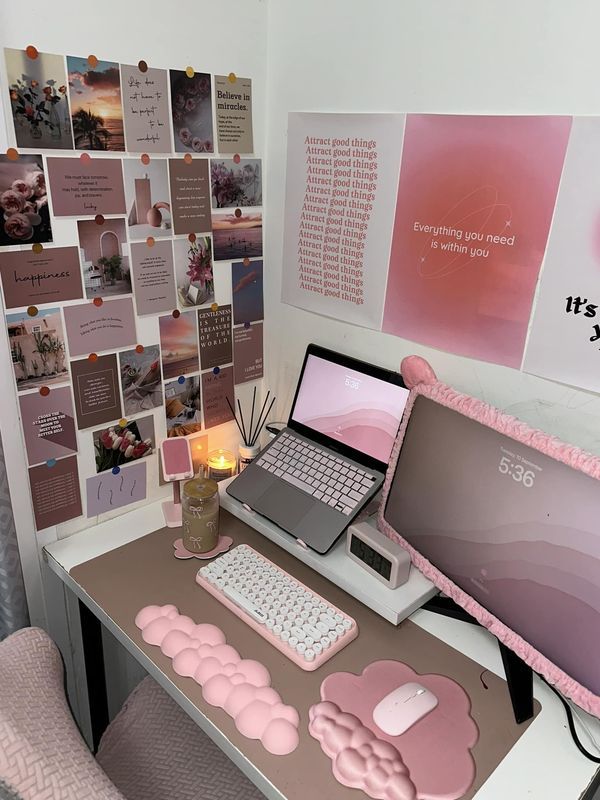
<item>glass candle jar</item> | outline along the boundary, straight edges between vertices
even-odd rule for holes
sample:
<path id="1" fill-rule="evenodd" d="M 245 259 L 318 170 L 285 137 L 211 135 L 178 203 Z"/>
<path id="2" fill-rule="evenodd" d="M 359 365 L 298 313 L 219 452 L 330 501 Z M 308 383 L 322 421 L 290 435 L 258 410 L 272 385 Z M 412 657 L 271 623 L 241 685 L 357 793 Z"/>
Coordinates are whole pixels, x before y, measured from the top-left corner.
<path id="1" fill-rule="evenodd" d="M 219 499 L 217 483 L 213 480 L 197 477 L 186 482 L 183 487 L 182 498 L 182 511 L 183 545 L 189 552 L 196 553 L 208 552 L 216 547 L 218 541 Z"/>
<path id="2" fill-rule="evenodd" d="M 207 457 L 207 468 L 208 478 L 218 481 L 234 476 L 237 461 L 235 455 L 230 451 L 223 449 L 218 449 L 209 453 Z"/>

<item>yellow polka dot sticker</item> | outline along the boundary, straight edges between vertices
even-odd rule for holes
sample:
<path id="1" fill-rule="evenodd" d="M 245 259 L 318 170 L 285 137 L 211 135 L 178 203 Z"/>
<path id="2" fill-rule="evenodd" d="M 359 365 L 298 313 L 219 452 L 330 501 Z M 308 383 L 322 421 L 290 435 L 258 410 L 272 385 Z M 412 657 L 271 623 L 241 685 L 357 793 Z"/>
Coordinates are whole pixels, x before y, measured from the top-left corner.
<path id="1" fill-rule="evenodd" d="M 187 77 L 192 78 L 194 77 L 195 73 L 194 67 L 188 66 L 185 70 Z"/>
<path id="2" fill-rule="evenodd" d="M 34 243 L 32 246 L 32 251 L 37 254 L 42 253 L 44 248 L 42 244 L 40 243 Z"/>

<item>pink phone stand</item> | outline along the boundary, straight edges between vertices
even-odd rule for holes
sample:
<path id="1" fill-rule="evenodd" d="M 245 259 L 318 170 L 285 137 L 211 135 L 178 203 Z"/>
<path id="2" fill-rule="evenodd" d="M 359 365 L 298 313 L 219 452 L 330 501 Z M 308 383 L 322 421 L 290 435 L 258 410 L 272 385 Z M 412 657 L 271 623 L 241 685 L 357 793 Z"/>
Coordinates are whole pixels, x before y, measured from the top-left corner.
<path id="1" fill-rule="evenodd" d="M 321 685 L 321 702 L 311 707 L 309 714 L 309 731 L 321 744 L 322 749 L 331 760 L 334 776 L 343 785 L 361 789 L 371 797 L 383 800 L 456 800 L 465 794 L 475 778 L 475 764 L 470 750 L 478 740 L 479 731 L 470 714 L 470 699 L 461 686 L 450 678 L 434 674 L 419 675 L 404 663 L 396 661 L 379 661 L 371 664 L 359 675 L 348 673 L 335 673 L 327 677 Z M 400 686 L 414 681 L 431 691 L 438 699 L 438 706 L 398 737 L 387 735 L 373 722 L 373 711 L 380 701 Z"/>
<path id="2" fill-rule="evenodd" d="M 176 540 L 173 544 L 175 550 L 174 555 L 177 559 L 184 559 L 197 558 L 203 560 L 211 559 L 218 555 L 227 551 L 233 543 L 233 539 L 228 536 L 219 535 L 217 545 L 211 551 L 200 553 L 193 552 L 186 549 L 181 538 Z"/>
<path id="3" fill-rule="evenodd" d="M 280 696 L 271 686 L 270 674 L 264 665 L 254 660 L 242 658 L 232 646 L 228 645 L 221 629 L 211 624 L 197 624 L 189 617 L 180 614 L 174 605 L 144 607 L 136 616 L 135 623 L 142 632 L 144 642 L 159 646 L 162 652 L 172 660 L 173 669 L 178 675 L 193 678 L 202 688 L 203 698 L 211 705 L 223 708 L 233 719 L 238 732 L 249 738 L 260 740 L 267 751 L 276 755 L 285 755 L 295 750 L 298 744 L 299 714 L 295 708 L 283 703 Z"/>

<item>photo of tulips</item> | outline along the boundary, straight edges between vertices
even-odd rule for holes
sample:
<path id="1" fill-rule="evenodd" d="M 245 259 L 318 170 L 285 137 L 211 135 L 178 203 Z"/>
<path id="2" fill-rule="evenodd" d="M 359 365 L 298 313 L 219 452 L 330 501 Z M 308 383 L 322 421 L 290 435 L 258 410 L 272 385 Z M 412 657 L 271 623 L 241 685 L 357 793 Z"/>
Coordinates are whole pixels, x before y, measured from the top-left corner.
<path id="1" fill-rule="evenodd" d="M 96 474 L 101 472 L 129 464 L 151 455 L 155 452 L 155 436 L 153 415 L 145 417 L 132 421 L 123 427 L 117 424 L 109 427 L 100 429 L 93 432 L 96 467 Z"/>
<path id="2" fill-rule="evenodd" d="M 175 152 L 213 153 L 214 149 L 214 141 L 212 121 L 212 111 L 211 74 L 196 73 L 190 78 L 185 71 L 170 70 L 171 102 L 171 108 L 174 134 Z"/>
<path id="3" fill-rule="evenodd" d="M 6 48 L 5 53 L 10 102 L 15 132 L 17 147 L 33 149 L 73 149 L 73 143 L 69 104 L 67 90 L 67 75 L 63 56 L 39 52 L 34 60 L 23 50 Z"/>
<path id="4" fill-rule="evenodd" d="M 15 160 L 11 160 L 5 155 L 0 155 L 0 246 L 51 242 L 52 238 L 45 174 L 41 155 L 21 155 Z"/>

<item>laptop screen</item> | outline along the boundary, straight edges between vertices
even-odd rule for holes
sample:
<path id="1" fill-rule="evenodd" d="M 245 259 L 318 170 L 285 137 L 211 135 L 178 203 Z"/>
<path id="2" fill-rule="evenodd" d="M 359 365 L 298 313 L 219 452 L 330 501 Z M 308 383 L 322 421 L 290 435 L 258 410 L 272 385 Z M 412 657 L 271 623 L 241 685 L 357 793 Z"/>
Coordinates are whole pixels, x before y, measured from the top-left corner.
<path id="1" fill-rule="evenodd" d="M 326 437 L 333 443 L 340 443 L 387 465 L 408 396 L 408 391 L 405 387 L 386 380 L 384 376 L 392 374 L 381 370 L 382 378 L 309 352 L 306 361 L 290 419 Z M 378 368 L 374 368 L 368 372 L 377 372 Z"/>

